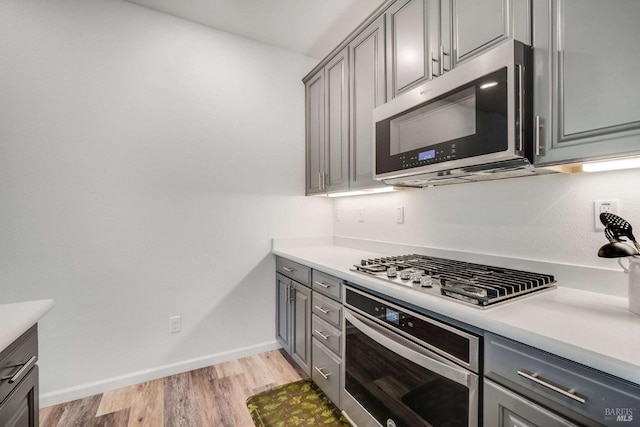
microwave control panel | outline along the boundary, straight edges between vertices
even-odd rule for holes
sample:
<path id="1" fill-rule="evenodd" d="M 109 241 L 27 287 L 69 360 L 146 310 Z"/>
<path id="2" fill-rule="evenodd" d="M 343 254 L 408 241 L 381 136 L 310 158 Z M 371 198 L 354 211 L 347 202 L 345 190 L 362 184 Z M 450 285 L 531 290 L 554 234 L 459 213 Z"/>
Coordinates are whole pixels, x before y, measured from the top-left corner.
<path id="1" fill-rule="evenodd" d="M 447 148 L 442 147 L 429 149 L 416 153 L 418 154 L 404 155 L 400 155 L 401 168 L 405 169 L 427 165 L 449 161 L 457 158 L 456 144 L 451 142 Z M 441 146 L 444 144 L 438 144 Z"/>

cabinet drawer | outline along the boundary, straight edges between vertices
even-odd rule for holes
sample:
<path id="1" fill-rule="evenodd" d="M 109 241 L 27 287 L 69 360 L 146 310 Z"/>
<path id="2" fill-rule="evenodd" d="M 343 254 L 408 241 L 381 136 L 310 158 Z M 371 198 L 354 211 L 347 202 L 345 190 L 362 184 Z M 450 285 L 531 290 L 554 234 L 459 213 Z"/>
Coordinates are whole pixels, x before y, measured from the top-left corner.
<path id="1" fill-rule="evenodd" d="M 318 341 L 324 343 L 325 345 L 339 356 L 341 355 L 341 331 L 324 321 L 314 314 L 312 317 L 312 335 L 317 338 Z"/>
<path id="2" fill-rule="evenodd" d="M 311 269 L 310 268 L 295 262 L 286 259 L 281 257 L 276 257 L 276 271 L 294 280 L 307 286 L 310 286 Z"/>
<path id="3" fill-rule="evenodd" d="M 312 287 L 314 291 L 317 291 L 325 295 L 338 301 L 341 301 L 341 292 L 343 280 L 338 278 L 316 270 L 313 270 L 312 275 Z"/>
<path id="4" fill-rule="evenodd" d="M 313 294 L 312 313 L 316 314 L 321 319 L 338 328 L 341 328 L 342 324 L 342 305 L 339 303 L 315 292 Z"/>
<path id="5" fill-rule="evenodd" d="M 341 363 L 328 349 L 318 342 L 314 336 L 313 341 L 313 351 L 312 358 L 313 362 L 312 379 L 329 398 L 333 401 L 336 406 L 340 407 L 339 397 L 340 395 L 340 369 Z"/>
<path id="6" fill-rule="evenodd" d="M 37 326 L 35 325 L 17 339 L 0 354 L 0 378 L 7 378 L 0 380 L 0 403 L 6 398 L 20 382 L 35 364 L 37 360 L 38 351 Z"/>
<path id="7" fill-rule="evenodd" d="M 617 408 L 640 408 L 640 386 L 625 381 L 593 369 L 508 339 L 491 334 L 485 334 L 485 376 L 525 395 L 529 398 L 549 407 L 561 413 L 573 412 L 600 423 L 611 425 L 606 415 Z M 613 415 L 613 424 L 615 424 L 616 415 Z"/>

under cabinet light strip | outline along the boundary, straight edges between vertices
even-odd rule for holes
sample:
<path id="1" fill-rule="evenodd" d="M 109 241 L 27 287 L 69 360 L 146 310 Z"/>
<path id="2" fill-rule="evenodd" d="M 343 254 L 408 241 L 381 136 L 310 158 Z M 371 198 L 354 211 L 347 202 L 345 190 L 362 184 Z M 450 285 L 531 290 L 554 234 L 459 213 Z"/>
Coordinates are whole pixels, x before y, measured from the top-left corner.
<path id="1" fill-rule="evenodd" d="M 640 168 L 640 158 L 628 158 L 626 159 L 615 160 L 609 161 L 603 161 L 583 164 L 582 167 L 583 172 L 595 172 L 617 170 L 635 168 Z"/>
<path id="2" fill-rule="evenodd" d="M 372 194 L 385 193 L 389 192 L 398 191 L 395 187 L 390 186 L 388 187 L 384 187 L 376 188 L 365 190 L 359 190 L 343 192 L 330 193 L 326 195 L 333 198 L 336 197 L 354 196 L 359 195 Z"/>

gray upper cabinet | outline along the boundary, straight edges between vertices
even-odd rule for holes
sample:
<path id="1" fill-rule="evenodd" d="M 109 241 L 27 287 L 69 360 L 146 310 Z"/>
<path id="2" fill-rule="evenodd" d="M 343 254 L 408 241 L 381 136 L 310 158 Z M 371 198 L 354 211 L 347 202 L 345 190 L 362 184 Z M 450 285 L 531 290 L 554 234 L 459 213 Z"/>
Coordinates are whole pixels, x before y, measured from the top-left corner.
<path id="1" fill-rule="evenodd" d="M 306 195 L 318 194 L 349 189 L 349 91 L 348 82 L 348 50 L 344 49 L 305 83 L 306 95 L 306 153 L 307 158 L 306 179 Z"/>
<path id="2" fill-rule="evenodd" d="M 325 183 L 326 191 L 332 191 L 345 190 L 349 188 L 349 123 L 348 50 L 344 49 L 325 66 L 325 101 L 326 109 L 325 118 L 326 122 L 325 133 L 326 154 Z"/>
<path id="3" fill-rule="evenodd" d="M 306 83 L 306 151 L 307 155 L 306 176 L 306 191 L 307 195 L 322 193 L 324 192 L 323 185 L 325 166 L 325 143 L 324 139 L 325 125 L 324 116 L 325 112 L 324 103 L 324 74 L 322 69 Z"/>
<path id="4" fill-rule="evenodd" d="M 531 44 L 531 0 L 441 0 L 439 13 L 441 30 L 440 43 L 442 51 L 438 52 L 443 60 L 443 68 L 447 70 L 491 48 L 502 41 L 513 38 L 527 44 Z M 440 75 L 437 67 L 433 74 Z"/>
<path id="5" fill-rule="evenodd" d="M 430 78 L 430 61 L 427 54 L 429 45 L 428 34 L 428 0 L 399 0 L 386 10 L 387 54 L 387 74 L 388 84 L 387 89 L 388 99 L 394 98 L 401 93 L 410 89 Z"/>
<path id="6" fill-rule="evenodd" d="M 372 115 L 373 109 L 386 101 L 385 82 L 385 73 L 384 18 L 380 17 L 370 25 L 349 44 L 349 57 L 351 61 L 350 74 L 350 156 L 350 189 L 368 188 L 385 185 L 373 179 L 373 122 Z"/>
<path id="7" fill-rule="evenodd" d="M 599 158 L 617 157 L 640 153 L 640 84 L 636 81 L 640 66 L 640 27 L 637 22 L 640 15 L 640 2 L 633 0 L 606 2 L 595 0 L 535 0 L 533 4 L 535 81 L 534 86 L 534 120 L 541 151 L 534 162 L 539 165 L 570 163 Z"/>

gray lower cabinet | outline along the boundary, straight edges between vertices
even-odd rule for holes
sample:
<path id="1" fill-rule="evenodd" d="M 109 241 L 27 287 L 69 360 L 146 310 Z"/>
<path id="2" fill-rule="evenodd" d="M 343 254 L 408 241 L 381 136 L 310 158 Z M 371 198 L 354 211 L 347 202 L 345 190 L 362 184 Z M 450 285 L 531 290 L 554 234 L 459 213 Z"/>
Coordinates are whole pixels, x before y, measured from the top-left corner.
<path id="1" fill-rule="evenodd" d="M 38 368 L 36 364 L 38 352 L 37 339 L 37 327 L 34 325 L 6 349 L 0 353 L 0 426 L 7 427 L 37 427 L 39 422 Z"/>
<path id="2" fill-rule="evenodd" d="M 541 151 L 534 161 L 539 165 L 550 165 L 640 154 L 640 84 L 636 81 L 640 66 L 640 27 L 637 22 L 640 15 L 640 1 L 560 0 L 533 0 L 535 82 L 534 87 L 534 116 Z"/>
<path id="3" fill-rule="evenodd" d="M 578 425 L 570 422 L 534 403 L 489 380 L 484 379 L 484 398 L 483 407 L 484 421 L 483 425 L 497 427 L 577 427 Z"/>
<path id="4" fill-rule="evenodd" d="M 311 330 L 311 312 L 312 290 L 296 282 L 292 282 L 293 295 L 292 308 L 292 338 L 291 347 L 292 349 L 291 356 L 308 375 L 310 373 L 311 355 L 311 341 L 312 337 Z"/>
<path id="5" fill-rule="evenodd" d="M 339 408 L 340 406 L 340 393 L 341 383 L 340 379 L 341 365 L 341 360 L 330 349 L 326 347 L 314 338 L 313 341 L 313 369 L 311 373 L 312 379 L 320 388 L 333 402 Z"/>
<path id="6" fill-rule="evenodd" d="M 491 333 L 484 333 L 484 387 L 483 410 L 485 426 L 601 426 L 619 426 L 636 420 L 634 408 L 640 408 L 640 386 L 526 345 Z"/>
<path id="7" fill-rule="evenodd" d="M 310 375 L 311 349 L 311 309 L 312 293 L 311 289 L 278 273 L 276 279 L 276 338 L 283 348 L 298 364 L 306 373 Z"/>
<path id="8" fill-rule="evenodd" d="M 384 18 L 380 17 L 359 34 L 349 45 L 350 69 L 350 109 L 350 190 L 383 186 L 381 182 L 373 179 L 373 122 L 372 113 L 374 108 L 386 102 L 385 59 L 385 33 Z"/>

